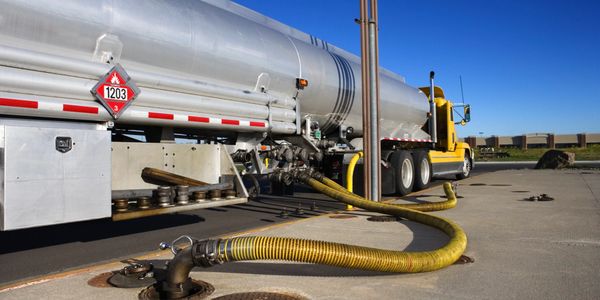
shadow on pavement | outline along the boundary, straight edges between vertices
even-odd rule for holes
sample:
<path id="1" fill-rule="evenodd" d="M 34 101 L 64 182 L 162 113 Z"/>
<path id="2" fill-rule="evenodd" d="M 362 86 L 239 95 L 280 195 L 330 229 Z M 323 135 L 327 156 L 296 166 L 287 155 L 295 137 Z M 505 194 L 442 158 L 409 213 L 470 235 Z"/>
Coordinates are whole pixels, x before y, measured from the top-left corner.
<path id="1" fill-rule="evenodd" d="M 44 247 L 74 242 L 87 242 L 97 240 L 106 239 L 118 236 L 126 235 L 166 228 L 204 222 L 205 220 L 201 217 L 196 215 L 178 214 L 170 214 L 130 220 L 115 222 L 110 219 L 102 219 L 34 228 L 25 229 L 13 231 L 0 232 L 0 254 L 4 254 L 24 250 Z"/>

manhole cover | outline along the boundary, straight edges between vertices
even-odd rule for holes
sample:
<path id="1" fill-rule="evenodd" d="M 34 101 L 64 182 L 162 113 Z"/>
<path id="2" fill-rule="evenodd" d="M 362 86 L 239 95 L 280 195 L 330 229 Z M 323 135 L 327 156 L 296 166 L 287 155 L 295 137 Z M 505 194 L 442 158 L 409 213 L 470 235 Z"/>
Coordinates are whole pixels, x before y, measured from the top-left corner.
<path id="1" fill-rule="evenodd" d="M 212 299 L 215 300 L 305 300 L 306 298 L 296 295 L 287 294 L 270 292 L 249 292 L 245 293 L 236 293 L 222 296 Z"/>
<path id="2" fill-rule="evenodd" d="M 485 186 L 488 184 L 482 183 L 474 183 L 470 184 L 470 186 Z"/>
<path id="3" fill-rule="evenodd" d="M 531 191 L 521 190 L 518 190 L 514 191 L 511 192 L 515 193 L 528 193 Z"/>
<path id="4" fill-rule="evenodd" d="M 198 280 L 191 279 L 192 288 L 190 293 L 187 297 L 179 298 L 177 299 L 184 299 L 188 300 L 197 299 L 203 299 L 205 298 L 214 292 L 214 287 L 210 284 L 206 282 Z M 156 289 L 154 285 L 152 285 L 143 289 L 139 294 L 138 297 L 139 300 L 157 300 L 161 299 L 159 293 Z"/>
<path id="5" fill-rule="evenodd" d="M 109 278 L 113 276 L 116 272 L 106 272 L 98 275 L 88 280 L 87 284 L 93 287 L 95 287 L 102 288 L 113 287 L 108 281 Z"/>
<path id="6" fill-rule="evenodd" d="M 369 221 L 376 222 L 396 222 L 402 220 L 402 218 L 393 216 L 372 216 L 366 219 Z"/>
<path id="7" fill-rule="evenodd" d="M 337 215 L 333 215 L 329 216 L 329 218 L 336 219 L 347 219 L 354 218 L 358 217 L 354 215 L 340 214 L 335 214 Z"/>

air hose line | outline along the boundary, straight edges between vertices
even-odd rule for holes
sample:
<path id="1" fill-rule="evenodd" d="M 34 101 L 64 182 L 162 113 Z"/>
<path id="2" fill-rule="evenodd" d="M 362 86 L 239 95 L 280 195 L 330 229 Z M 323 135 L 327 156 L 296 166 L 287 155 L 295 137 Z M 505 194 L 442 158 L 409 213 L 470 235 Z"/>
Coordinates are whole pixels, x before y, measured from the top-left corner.
<path id="1" fill-rule="evenodd" d="M 191 245 L 191 251 L 182 251 L 172 260 L 186 262 L 186 266 L 170 263 L 168 269 L 167 288 L 171 289 L 183 285 L 182 278 L 187 278 L 191 269 L 189 259 L 177 259 L 178 255 L 192 256 L 193 265 L 207 267 L 232 261 L 265 260 L 282 260 L 320 264 L 373 271 L 411 273 L 433 271 L 449 266 L 460 258 L 467 246 L 467 237 L 463 230 L 455 223 L 445 218 L 424 213 L 414 209 L 398 205 L 382 203 L 367 200 L 357 195 L 351 194 L 334 182 L 323 177 L 318 180 L 306 175 L 299 179 L 316 190 L 330 197 L 350 205 L 374 212 L 400 217 L 439 229 L 450 237 L 447 244 L 435 250 L 415 252 L 388 250 L 330 242 L 293 238 L 252 236 L 221 239 L 196 241 Z M 456 200 L 450 183 L 445 183 L 443 187 L 449 203 L 441 210 L 456 205 Z M 422 210 L 434 210 L 435 207 L 411 206 Z"/>

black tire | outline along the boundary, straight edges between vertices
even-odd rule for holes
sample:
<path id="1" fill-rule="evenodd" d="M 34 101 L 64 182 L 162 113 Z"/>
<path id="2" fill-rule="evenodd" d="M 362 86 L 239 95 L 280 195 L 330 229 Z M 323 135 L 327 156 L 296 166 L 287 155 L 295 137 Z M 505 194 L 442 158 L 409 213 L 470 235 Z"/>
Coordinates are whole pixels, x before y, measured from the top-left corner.
<path id="1" fill-rule="evenodd" d="M 391 156 L 390 161 L 394 169 L 395 177 L 396 191 L 399 195 L 403 196 L 411 192 L 413 188 L 415 180 L 414 179 L 414 163 L 413 158 L 410 152 L 402 150 L 394 152 Z"/>
<path id="2" fill-rule="evenodd" d="M 465 154 L 463 165 L 461 173 L 457 174 L 456 177 L 456 178 L 460 180 L 463 179 L 468 178 L 470 175 L 472 167 L 472 162 L 468 154 Z"/>
<path id="3" fill-rule="evenodd" d="M 419 151 L 414 153 L 415 176 L 413 191 L 418 191 L 424 189 L 428 186 L 431 181 L 432 177 L 432 166 L 428 158 L 428 153 L 425 151 Z"/>

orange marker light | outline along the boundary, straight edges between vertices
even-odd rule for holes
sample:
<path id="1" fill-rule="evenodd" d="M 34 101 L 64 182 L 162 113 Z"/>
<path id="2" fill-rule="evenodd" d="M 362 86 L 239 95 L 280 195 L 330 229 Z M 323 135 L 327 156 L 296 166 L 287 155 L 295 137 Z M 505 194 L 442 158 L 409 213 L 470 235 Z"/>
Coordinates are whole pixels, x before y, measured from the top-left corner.
<path id="1" fill-rule="evenodd" d="M 298 90 L 299 89 L 303 89 L 308 86 L 308 80 L 300 78 L 297 78 L 296 85 Z"/>

